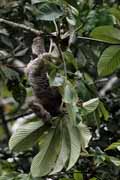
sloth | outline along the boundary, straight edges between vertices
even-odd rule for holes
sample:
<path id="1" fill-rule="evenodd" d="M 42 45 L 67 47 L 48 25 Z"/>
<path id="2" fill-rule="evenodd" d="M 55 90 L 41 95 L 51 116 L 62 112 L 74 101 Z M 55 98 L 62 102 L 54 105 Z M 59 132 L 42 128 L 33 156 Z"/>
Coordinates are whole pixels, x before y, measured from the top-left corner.
<path id="1" fill-rule="evenodd" d="M 35 114 L 45 122 L 47 122 L 49 121 L 51 117 L 57 116 L 60 112 L 60 107 L 62 99 L 60 94 L 57 88 L 53 87 L 50 87 L 49 82 L 47 75 L 48 69 L 48 65 L 46 62 L 51 60 L 52 56 L 52 53 L 49 53 L 45 52 L 44 43 L 43 39 L 40 36 L 33 39 L 32 50 L 33 55 L 36 55 L 37 57 L 29 62 L 26 69 L 26 73 L 28 77 L 28 80 L 32 88 L 33 96 L 32 100 L 29 102 L 29 106 Z"/>

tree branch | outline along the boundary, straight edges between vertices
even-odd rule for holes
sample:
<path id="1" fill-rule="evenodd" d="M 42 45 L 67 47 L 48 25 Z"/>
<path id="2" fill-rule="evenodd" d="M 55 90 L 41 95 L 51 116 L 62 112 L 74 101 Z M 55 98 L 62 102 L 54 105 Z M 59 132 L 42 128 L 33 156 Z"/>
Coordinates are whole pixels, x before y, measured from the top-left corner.
<path id="1" fill-rule="evenodd" d="M 99 91 L 100 96 L 105 96 L 107 91 L 111 90 L 114 86 L 116 84 L 120 81 L 119 80 L 117 76 L 114 76 L 109 80 L 108 81 L 103 87 L 100 91 L 100 93 Z"/>
<path id="2" fill-rule="evenodd" d="M 23 24 L 16 23 L 9 20 L 8 20 L 1 18 L 0 19 L 0 23 L 2 23 L 10 26 L 15 28 L 19 28 L 23 30 L 25 30 L 31 32 L 36 35 L 39 36 L 45 36 L 56 37 L 55 33 L 44 33 L 43 31 L 32 28 Z"/>
<path id="3" fill-rule="evenodd" d="M 57 32 L 49 33 L 44 32 L 40 30 L 38 30 L 34 28 L 32 28 L 23 24 L 15 23 L 17 22 L 12 22 L 12 21 L 1 18 L 0 19 L 0 23 L 2 23 L 10 26 L 15 28 L 19 28 L 23 30 L 25 30 L 31 32 L 37 36 L 48 36 L 54 38 L 56 38 L 56 33 L 58 33 L 58 37 L 60 35 L 59 32 L 60 32 L 58 28 L 55 23 L 54 23 L 57 28 L 56 27 Z M 110 43 L 105 42 L 101 40 L 87 37 L 78 36 L 78 39 L 83 40 L 87 41 L 85 40 L 92 41 L 102 43 L 110 44 Z M 71 35 L 68 33 L 67 33 L 66 37 L 69 36 Z M 112 44 L 113 45 L 120 45 L 119 43 L 115 43 L 117 44 Z M 63 38 L 64 40 L 64 37 Z"/>
<path id="4" fill-rule="evenodd" d="M 8 119 L 6 119 L 6 123 L 9 123 L 14 121 L 18 119 L 23 117 L 23 118 L 27 116 L 32 114 L 34 112 L 30 111 L 28 112 L 27 112 L 23 114 L 18 115 Z M 0 122 L 0 125 L 2 125 L 2 122 Z"/>

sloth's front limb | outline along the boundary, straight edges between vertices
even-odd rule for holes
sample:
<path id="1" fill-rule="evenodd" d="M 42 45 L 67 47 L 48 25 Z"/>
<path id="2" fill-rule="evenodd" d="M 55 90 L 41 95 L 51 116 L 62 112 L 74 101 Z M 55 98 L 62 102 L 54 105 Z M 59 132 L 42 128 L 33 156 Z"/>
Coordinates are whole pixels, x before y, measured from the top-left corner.
<path id="1" fill-rule="evenodd" d="M 51 61 L 53 61 L 51 60 L 55 58 L 53 57 L 52 57 L 51 53 L 45 53 L 41 55 L 40 55 L 35 59 L 30 61 L 25 69 L 25 73 L 29 75 L 29 73 L 31 73 L 32 71 L 33 74 L 37 72 L 38 72 L 45 67 L 45 63 L 46 64 Z"/>
<path id="2" fill-rule="evenodd" d="M 36 99 L 32 99 L 29 103 L 29 106 L 35 114 L 45 122 L 48 122 L 50 120 L 51 116 L 49 112 L 44 108 L 42 104 L 41 105 L 39 101 L 38 103 Z"/>

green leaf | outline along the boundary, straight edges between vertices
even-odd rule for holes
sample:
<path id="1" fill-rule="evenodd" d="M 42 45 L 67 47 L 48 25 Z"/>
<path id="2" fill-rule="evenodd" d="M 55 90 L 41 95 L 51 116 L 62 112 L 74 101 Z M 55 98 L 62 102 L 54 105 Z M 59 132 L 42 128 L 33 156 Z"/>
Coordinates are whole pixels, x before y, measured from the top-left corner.
<path id="1" fill-rule="evenodd" d="M 74 176 L 74 180 L 84 180 L 83 177 L 82 173 L 78 171 L 79 172 L 75 172 L 73 176 Z"/>
<path id="2" fill-rule="evenodd" d="M 14 98 L 20 105 L 24 103 L 26 98 L 27 93 L 25 87 L 20 83 L 21 84 L 17 84 L 19 85 L 12 88 L 12 94 Z"/>
<path id="3" fill-rule="evenodd" d="M 61 134 L 59 128 L 55 127 L 57 128 L 51 128 L 48 132 L 48 133 L 45 137 L 43 144 L 40 145 L 40 151 L 34 158 L 32 162 L 31 168 L 31 172 L 33 177 L 41 177 L 46 175 L 54 168 L 56 160 L 57 160 L 58 155 L 60 151 L 61 139 Z"/>
<path id="4" fill-rule="evenodd" d="M 1 40 L 3 44 L 5 44 L 8 48 L 13 49 L 13 45 L 9 37 L 7 36 L 1 35 L 0 40 Z"/>
<path id="5" fill-rule="evenodd" d="M 117 157 L 108 156 L 108 157 L 113 164 L 117 166 L 120 166 L 120 159 L 116 158 Z"/>
<path id="6" fill-rule="evenodd" d="M 71 66 L 75 68 L 77 71 L 78 66 L 77 65 L 77 59 L 75 59 L 72 53 L 68 51 L 64 52 L 64 55 L 65 61 L 67 65 L 67 69 L 70 69 Z"/>
<path id="7" fill-rule="evenodd" d="M 12 80 L 17 79 L 19 81 L 20 80 L 19 75 L 16 71 L 10 68 L 5 66 L 1 66 L 0 68 L 2 72 L 5 76 L 7 79 Z"/>
<path id="8" fill-rule="evenodd" d="M 74 179 L 66 178 L 61 178 L 58 180 L 72 180 Z"/>
<path id="9" fill-rule="evenodd" d="M 98 98 L 94 98 L 90 100 L 85 102 L 82 104 L 83 110 L 83 115 L 85 110 L 85 115 L 91 113 L 95 111 L 99 104 L 99 99 Z"/>
<path id="10" fill-rule="evenodd" d="M 78 109 L 76 105 L 74 104 L 66 104 L 67 112 L 69 116 L 70 121 L 72 125 L 76 125 L 76 115 L 78 111 Z"/>
<path id="11" fill-rule="evenodd" d="M 25 48 L 25 49 L 19 51 L 15 53 L 15 57 L 19 57 L 23 56 L 27 53 L 28 49 L 29 48 Z"/>
<path id="12" fill-rule="evenodd" d="M 57 19 L 64 14 L 63 13 L 63 12 L 60 6 L 55 5 L 57 4 L 51 3 L 45 3 L 41 5 L 39 12 L 37 15 L 37 20 L 52 21 L 56 20 Z"/>
<path id="13" fill-rule="evenodd" d="M 36 142 L 41 135 L 46 129 L 46 128 L 41 121 L 37 122 L 32 122 L 24 125 L 19 128 L 11 137 L 9 142 L 9 146 L 11 150 L 18 151 L 22 151 L 32 147 Z"/>
<path id="14" fill-rule="evenodd" d="M 103 103 L 103 102 L 100 101 L 99 106 L 99 110 L 101 111 L 101 115 L 105 118 L 103 119 L 107 121 L 109 117 L 109 113 L 105 107 Z"/>
<path id="15" fill-rule="evenodd" d="M 62 136 L 62 140 L 61 149 L 58 157 L 54 168 L 52 172 L 51 171 L 50 175 L 57 173 L 61 171 L 65 165 L 67 160 L 68 160 L 69 150 L 67 145 L 66 136 L 66 132 L 63 132 L 67 129 L 64 129 L 64 127 L 62 127 L 63 129 Z"/>
<path id="16" fill-rule="evenodd" d="M 120 30 L 117 30 L 119 29 L 112 27 L 114 26 L 101 26 L 96 28 L 91 32 L 91 36 L 94 38 L 103 42 L 106 42 L 112 44 L 120 44 Z"/>
<path id="17" fill-rule="evenodd" d="M 77 92 L 76 91 L 72 84 L 68 81 L 67 81 L 64 88 L 63 102 L 70 104 L 73 103 L 71 104 L 76 104 L 76 103 L 78 100 Z"/>
<path id="18" fill-rule="evenodd" d="M 67 168 L 67 170 L 68 170 L 73 167 L 76 162 L 78 159 L 80 155 L 80 149 L 81 149 L 79 136 L 79 132 L 77 128 L 73 126 L 71 126 L 71 125 L 68 121 L 67 125 L 70 141 L 70 148 L 69 146 L 70 150 L 70 154 L 69 161 Z"/>
<path id="19" fill-rule="evenodd" d="M 29 176 L 28 174 L 21 174 L 23 173 L 19 174 L 15 172 L 10 172 L 12 173 L 8 173 L 4 175 L 0 176 L 0 180 L 32 180 Z"/>
<path id="20" fill-rule="evenodd" d="M 116 142 L 115 142 L 108 146 L 105 150 L 105 151 L 110 150 L 118 149 L 120 152 L 120 141 Z"/>
<path id="21" fill-rule="evenodd" d="M 109 10 L 112 15 L 114 15 L 120 22 L 120 10 L 117 9 L 113 7 L 114 8 L 112 8 Z"/>
<path id="22" fill-rule="evenodd" d="M 98 68 L 98 73 L 100 76 L 104 76 L 112 74 L 112 73 L 120 67 L 120 46 L 114 45 L 116 46 L 111 46 L 106 49 L 105 50 L 100 58 L 99 62 L 98 63 L 97 70 Z"/>
<path id="23" fill-rule="evenodd" d="M 88 147 L 88 144 L 92 136 L 90 132 L 90 131 L 86 125 L 81 122 L 80 122 L 78 126 L 76 127 L 79 129 L 80 141 L 80 146 L 82 151 L 85 152 L 87 151 L 84 149 Z"/>
<path id="24" fill-rule="evenodd" d="M 72 15 L 68 16 L 70 17 L 66 17 L 67 22 L 71 25 L 74 26 L 76 25 L 76 20 L 74 16 Z"/>
<path id="25" fill-rule="evenodd" d="M 77 7 L 78 7 L 77 0 L 72 1 L 74 0 L 63 0 L 72 6 Z"/>
<path id="26" fill-rule="evenodd" d="M 36 4 L 44 2 L 47 2 L 49 0 L 31 0 L 32 5 L 33 4 Z"/>
<path id="27" fill-rule="evenodd" d="M 88 87 L 86 85 L 85 81 L 81 80 L 79 81 L 78 81 L 77 85 L 77 89 L 76 87 L 78 95 L 80 98 L 81 99 L 84 101 L 86 101 L 91 98 L 90 92 Z"/>

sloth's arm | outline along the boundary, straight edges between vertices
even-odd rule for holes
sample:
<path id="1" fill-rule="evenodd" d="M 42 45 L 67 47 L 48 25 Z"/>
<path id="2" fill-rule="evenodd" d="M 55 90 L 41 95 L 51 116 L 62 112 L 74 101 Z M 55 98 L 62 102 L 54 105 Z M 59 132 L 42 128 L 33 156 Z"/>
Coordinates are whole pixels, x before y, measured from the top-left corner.
<path id="1" fill-rule="evenodd" d="M 41 55 L 40 55 L 35 59 L 30 61 L 28 64 L 26 70 L 25 68 L 25 73 L 29 75 L 29 73 L 33 72 L 32 73 L 40 72 L 40 70 L 41 70 L 45 67 L 48 62 L 52 61 L 52 57 L 53 59 L 55 58 L 53 57 L 52 56 L 51 53 L 45 53 Z"/>
<path id="2" fill-rule="evenodd" d="M 50 113 L 45 109 L 41 103 L 36 100 L 36 98 L 35 98 L 29 102 L 29 106 L 35 114 L 45 122 L 48 122 L 51 117 Z"/>

